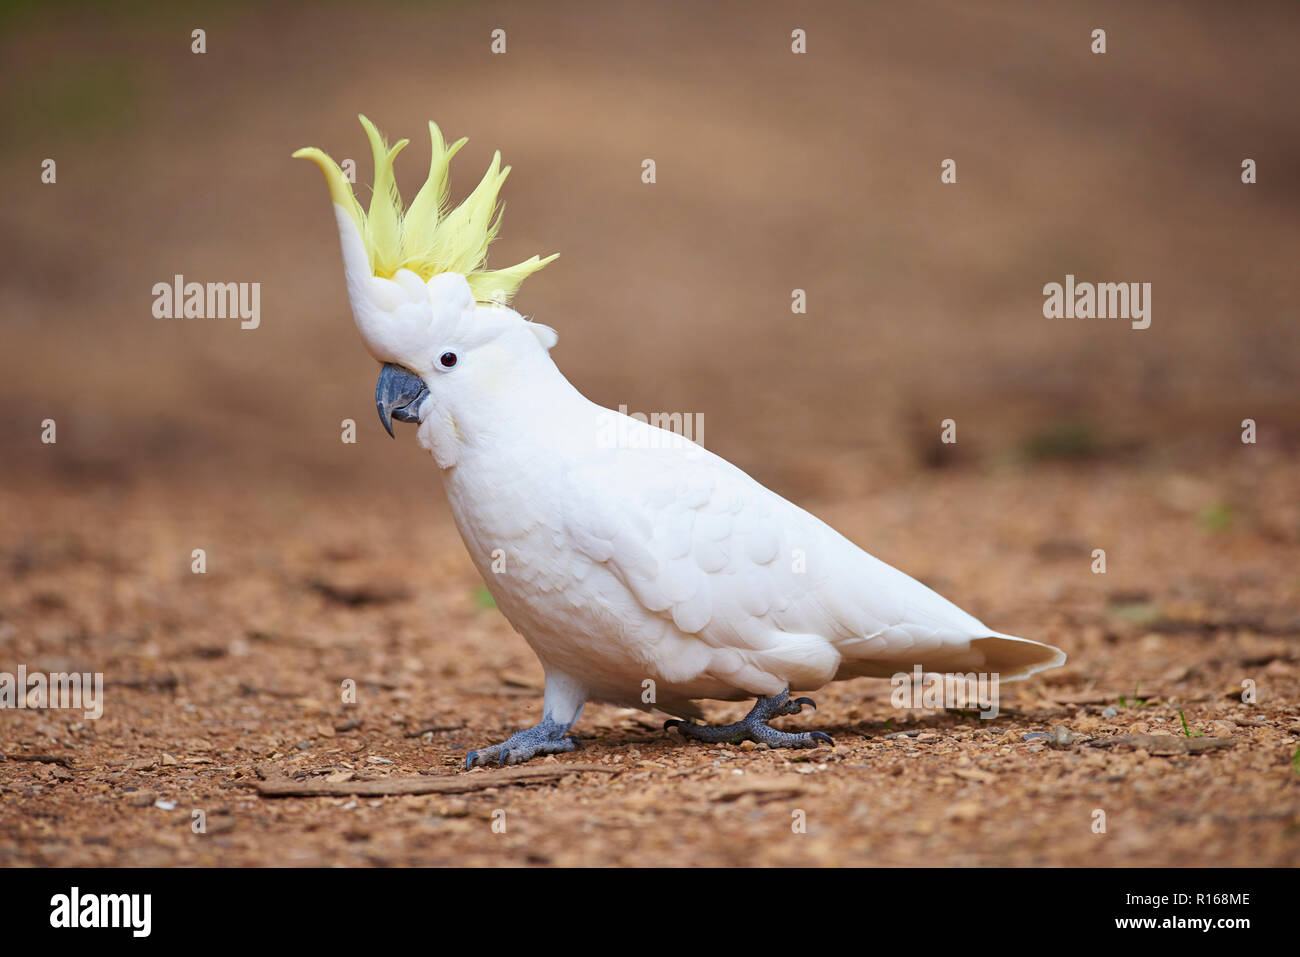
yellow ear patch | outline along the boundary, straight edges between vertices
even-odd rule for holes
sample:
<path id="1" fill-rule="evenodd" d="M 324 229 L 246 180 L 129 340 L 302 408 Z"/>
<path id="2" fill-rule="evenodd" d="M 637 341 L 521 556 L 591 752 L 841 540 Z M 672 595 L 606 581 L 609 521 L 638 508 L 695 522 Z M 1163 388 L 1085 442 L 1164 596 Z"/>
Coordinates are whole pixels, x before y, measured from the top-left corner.
<path id="1" fill-rule="evenodd" d="M 333 202 L 348 213 L 362 238 L 374 277 L 392 278 L 400 269 L 409 269 L 425 281 L 438 274 L 451 272 L 464 274 L 477 301 L 507 303 L 524 279 L 558 257 L 557 253 L 542 259 L 537 256 L 498 271 L 485 269 L 488 249 L 501 225 L 501 211 L 496 200 L 511 167 L 501 167 L 499 151 L 479 184 L 460 205 L 448 210 L 448 173 L 451 159 L 467 141 L 463 138 L 448 146 L 436 124 L 429 122 L 432 151 L 428 177 L 409 208 L 404 210 L 393 173 L 394 158 L 410 141 L 402 139 L 391 150 L 372 122 L 360 116 L 374 156 L 374 189 L 368 213 L 363 211 L 341 169 L 325 152 L 315 148 L 298 149 L 292 156 L 313 160 L 323 172 Z"/>

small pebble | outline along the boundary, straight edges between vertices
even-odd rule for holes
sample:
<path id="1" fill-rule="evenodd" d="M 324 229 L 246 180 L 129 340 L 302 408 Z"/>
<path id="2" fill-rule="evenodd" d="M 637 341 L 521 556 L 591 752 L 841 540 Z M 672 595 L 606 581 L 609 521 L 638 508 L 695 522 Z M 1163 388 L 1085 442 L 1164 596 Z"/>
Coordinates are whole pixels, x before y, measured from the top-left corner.
<path id="1" fill-rule="evenodd" d="M 1076 737 L 1065 725 L 1058 725 L 1053 730 L 1052 735 L 1052 740 L 1056 743 L 1066 745 L 1073 743 Z"/>

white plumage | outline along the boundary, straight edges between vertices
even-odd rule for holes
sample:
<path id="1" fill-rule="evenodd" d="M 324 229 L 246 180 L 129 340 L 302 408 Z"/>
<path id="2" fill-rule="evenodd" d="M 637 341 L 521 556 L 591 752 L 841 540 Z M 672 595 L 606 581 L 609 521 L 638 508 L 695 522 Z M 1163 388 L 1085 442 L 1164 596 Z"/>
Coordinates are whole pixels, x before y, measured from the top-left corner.
<path id="1" fill-rule="evenodd" d="M 1009 681 L 1064 662 L 1058 649 L 994 631 L 923 585 L 863 551 L 820 520 L 769 490 L 725 460 L 668 432 L 592 404 L 567 382 L 532 335 L 502 335 L 495 363 L 510 370 L 499 389 L 473 397 L 469 419 L 484 422 L 487 435 L 461 425 L 454 398 L 447 407 L 455 426 L 437 412 L 440 390 L 432 388 L 419 440 L 436 453 L 454 444 L 454 464 L 444 471 L 447 493 L 466 546 L 503 613 L 536 651 L 548 674 L 546 712 L 561 723 L 574 722 L 587 699 L 640 707 L 645 679 L 654 681 L 657 706 L 673 714 L 697 715 L 693 699 L 738 699 L 820 687 L 833 680 L 862 676 L 886 677 L 920 664 L 926 672 L 996 672 Z M 435 376 L 434 387 L 453 376 Z"/>
<path id="2" fill-rule="evenodd" d="M 502 612 L 538 654 L 547 675 L 543 723 L 481 752 L 470 752 L 468 763 L 513 762 L 574 747 L 565 734 L 590 699 L 698 717 L 698 699 L 762 698 L 752 714 L 724 739 L 685 725 L 682 733 L 705 740 L 734 740 L 737 734 L 779 746 L 816 746 L 826 734 L 783 734 L 761 724 L 769 717 L 797 713 L 802 705 L 779 697 L 787 690 L 813 690 L 833 680 L 909 672 L 918 665 L 927 673 L 994 673 L 1009 681 L 1064 662 L 1059 649 L 994 631 L 931 590 L 866 553 L 820 521 L 713 454 L 660 429 L 594 405 L 573 388 L 549 357 L 558 335 L 503 305 L 522 280 L 555 258 L 533 258 L 503 270 L 487 270 L 486 253 L 500 220 L 493 217 L 497 193 L 508 172 L 496 157 L 480 185 L 460 207 L 445 211 L 448 163 L 464 141 L 449 145 L 432 123 L 430 177 L 409 209 L 403 209 L 391 166 L 405 139 L 390 149 L 373 125 L 362 117 L 376 161 L 375 189 L 368 214 L 362 211 L 338 165 L 316 148 L 298 151 L 323 169 L 333 199 L 353 317 L 370 353 L 383 364 L 376 396 L 381 418 L 419 422 L 419 439 L 441 469 L 451 507 L 465 544 Z"/>

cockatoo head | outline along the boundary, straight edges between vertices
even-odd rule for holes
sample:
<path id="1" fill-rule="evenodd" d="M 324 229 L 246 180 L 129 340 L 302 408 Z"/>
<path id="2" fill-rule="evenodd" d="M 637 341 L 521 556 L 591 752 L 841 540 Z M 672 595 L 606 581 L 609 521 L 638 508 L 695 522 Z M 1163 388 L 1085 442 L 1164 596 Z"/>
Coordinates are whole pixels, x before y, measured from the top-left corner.
<path id="1" fill-rule="evenodd" d="M 361 116 L 375 158 L 373 193 L 368 211 L 363 211 L 339 166 L 319 148 L 299 149 L 293 157 L 312 159 L 326 176 L 340 235 L 347 289 L 358 329 L 369 352 L 383 364 L 376 392 L 376 403 L 383 426 L 392 434 L 391 418 L 419 423 L 441 399 L 454 405 L 458 393 L 463 398 L 498 383 L 518 365 L 547 352 L 557 340 L 555 331 L 524 319 L 506 305 L 525 278 L 557 257 L 535 257 L 498 271 L 486 269 L 487 251 L 501 224 L 496 197 L 511 167 L 501 168 L 499 151 L 478 186 L 461 205 L 448 210 L 448 174 L 450 161 L 467 139 L 447 145 L 437 125 L 429 122 L 432 148 L 429 176 L 408 209 L 403 208 L 392 171 L 395 157 L 410 142 L 403 138 L 390 149 L 374 125 Z"/>

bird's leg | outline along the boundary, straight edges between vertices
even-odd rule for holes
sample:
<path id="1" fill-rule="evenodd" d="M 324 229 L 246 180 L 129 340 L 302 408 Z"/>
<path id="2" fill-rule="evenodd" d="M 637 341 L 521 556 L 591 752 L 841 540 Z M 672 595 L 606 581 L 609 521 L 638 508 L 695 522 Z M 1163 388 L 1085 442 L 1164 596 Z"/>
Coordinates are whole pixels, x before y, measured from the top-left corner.
<path id="1" fill-rule="evenodd" d="M 570 752 L 579 747 L 575 738 L 564 736 L 572 724 L 556 722 L 548 713 L 539 724 L 514 734 L 504 742 L 482 749 L 469 752 L 465 769 L 492 764 L 503 765 L 523 763 L 538 755 Z"/>
<path id="2" fill-rule="evenodd" d="M 801 713 L 804 704 L 817 708 L 812 699 L 805 697 L 789 700 L 789 688 L 779 694 L 759 699 L 753 709 L 740 721 L 732 724 L 717 726 L 700 725 L 693 722 L 671 719 L 664 723 L 665 730 L 674 726 L 684 737 L 707 743 L 738 743 L 747 739 L 767 745 L 771 748 L 814 748 L 824 743 L 834 745 L 830 736 L 820 731 L 792 733 L 779 731 L 768 726 L 766 722 L 775 717 Z"/>
<path id="3" fill-rule="evenodd" d="M 471 751 L 467 756 L 466 769 L 492 764 L 501 765 L 519 764 L 539 755 L 565 753 L 578 749 L 577 739 L 564 736 L 580 719 L 586 700 L 586 690 L 582 685 L 561 672 L 547 668 L 543 707 L 543 720 L 536 726 L 517 732 L 504 742 L 481 750 Z"/>

